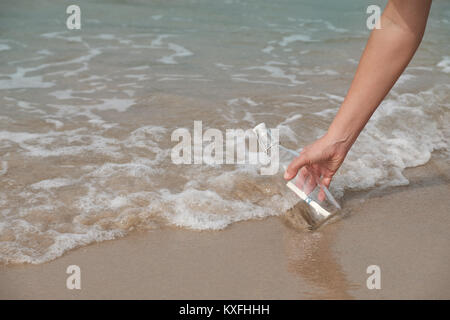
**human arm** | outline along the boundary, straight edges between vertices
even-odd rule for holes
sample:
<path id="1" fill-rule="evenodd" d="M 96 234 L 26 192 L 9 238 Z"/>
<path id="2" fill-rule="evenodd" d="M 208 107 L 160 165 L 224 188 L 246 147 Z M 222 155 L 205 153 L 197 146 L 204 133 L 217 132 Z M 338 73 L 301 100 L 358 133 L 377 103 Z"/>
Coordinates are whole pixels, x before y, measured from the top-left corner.
<path id="1" fill-rule="evenodd" d="M 381 29 L 374 29 L 371 33 L 349 90 L 338 112 L 325 135 L 310 145 L 304 148 L 300 155 L 291 162 L 285 173 L 285 179 L 290 180 L 300 171 L 300 176 L 304 179 L 311 174 L 320 178 L 323 185 L 328 187 L 332 178 L 343 162 L 346 155 L 375 110 L 393 86 L 412 58 L 420 43 L 424 33 L 431 4 L 431 0 L 390 0 L 387 5 L 381 17 Z M 324 198 L 323 192 L 320 197 Z"/>

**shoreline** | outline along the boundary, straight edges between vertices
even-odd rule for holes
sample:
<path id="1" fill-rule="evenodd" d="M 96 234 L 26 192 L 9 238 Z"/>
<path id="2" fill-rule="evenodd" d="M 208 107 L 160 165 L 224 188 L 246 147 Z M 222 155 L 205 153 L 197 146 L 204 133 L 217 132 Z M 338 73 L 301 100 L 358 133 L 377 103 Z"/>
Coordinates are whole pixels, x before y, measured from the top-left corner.
<path id="1" fill-rule="evenodd" d="M 450 236 L 447 229 L 450 224 L 449 207 L 450 177 L 446 160 L 434 155 L 426 165 L 407 169 L 403 171 L 410 181 L 410 185 L 367 191 L 347 191 L 343 199 L 347 215 L 313 232 L 295 227 L 295 222 L 286 215 L 236 223 L 221 231 L 193 231 L 171 228 L 132 233 L 124 238 L 94 244 L 72 250 L 55 260 L 39 265 L 0 265 L 0 299 L 242 299 L 441 299 L 450 299 L 450 276 L 448 272 Z M 66 290 L 66 267 L 75 264 L 81 267 L 81 290 Z M 368 290 L 366 286 L 367 275 L 366 268 L 370 265 L 378 265 L 381 270 L 381 290 Z"/>

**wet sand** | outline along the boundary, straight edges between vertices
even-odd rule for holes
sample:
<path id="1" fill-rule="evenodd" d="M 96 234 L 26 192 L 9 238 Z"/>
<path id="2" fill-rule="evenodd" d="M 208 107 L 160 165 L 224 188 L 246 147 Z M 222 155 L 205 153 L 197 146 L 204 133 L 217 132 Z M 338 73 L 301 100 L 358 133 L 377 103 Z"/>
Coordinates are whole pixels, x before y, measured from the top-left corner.
<path id="1" fill-rule="evenodd" d="M 344 201 L 346 216 L 314 232 L 295 227 L 296 223 L 286 216 L 237 223 L 220 232 L 195 232 L 172 228 L 135 233 L 123 239 L 99 243 L 71 251 L 56 260 L 40 265 L 16 265 L 0 266 L 0 299 L 108 299 L 112 298 L 167 299 L 357 299 L 383 298 L 408 299 L 450 299 L 450 275 L 447 270 L 450 260 L 450 213 L 450 188 L 449 163 L 442 158 L 434 157 L 427 165 L 405 170 L 410 182 L 408 186 L 361 192 L 347 192 Z M 66 267 L 73 264 L 81 266 L 81 290 L 66 290 Z M 368 265 L 378 265 L 381 270 L 381 290 L 368 290 L 366 286 Z"/>

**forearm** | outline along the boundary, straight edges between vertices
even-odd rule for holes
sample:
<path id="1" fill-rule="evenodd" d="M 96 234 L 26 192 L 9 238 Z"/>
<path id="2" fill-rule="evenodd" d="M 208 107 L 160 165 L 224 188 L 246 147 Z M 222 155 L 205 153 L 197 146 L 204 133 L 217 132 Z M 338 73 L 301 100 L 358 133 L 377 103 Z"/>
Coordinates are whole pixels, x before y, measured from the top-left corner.
<path id="1" fill-rule="evenodd" d="M 329 128 L 328 133 L 334 140 L 342 142 L 348 151 L 373 113 L 398 79 L 412 58 L 421 41 L 425 28 L 429 10 L 432 0 L 390 0 L 381 17 L 381 30 L 373 29 L 361 59 L 352 83 L 345 99 L 338 113 Z"/>

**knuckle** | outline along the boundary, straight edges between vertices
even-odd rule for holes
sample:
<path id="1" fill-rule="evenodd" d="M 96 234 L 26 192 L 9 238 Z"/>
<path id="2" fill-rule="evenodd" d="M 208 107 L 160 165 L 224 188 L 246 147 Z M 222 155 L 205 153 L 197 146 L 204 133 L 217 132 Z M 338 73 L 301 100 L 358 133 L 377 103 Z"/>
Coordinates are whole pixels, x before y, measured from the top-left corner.
<path id="1" fill-rule="evenodd" d="M 296 170 L 293 164 L 291 164 L 287 169 L 288 173 L 290 174 L 294 174 Z"/>

